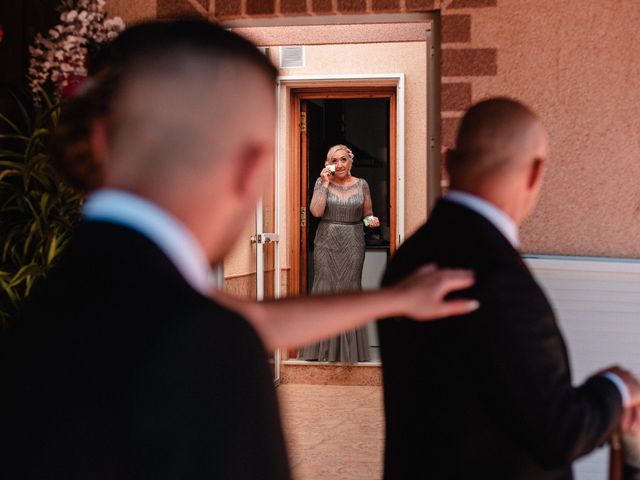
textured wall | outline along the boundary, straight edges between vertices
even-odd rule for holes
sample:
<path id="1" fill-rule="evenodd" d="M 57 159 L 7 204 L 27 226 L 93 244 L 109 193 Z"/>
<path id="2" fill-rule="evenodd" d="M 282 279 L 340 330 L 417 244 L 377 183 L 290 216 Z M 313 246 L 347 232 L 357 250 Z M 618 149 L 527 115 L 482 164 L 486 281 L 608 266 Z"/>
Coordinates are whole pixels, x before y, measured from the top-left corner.
<path id="1" fill-rule="evenodd" d="M 256 246 L 250 242 L 250 237 L 255 234 L 255 218 L 251 218 L 247 223 L 238 241 L 230 253 L 224 258 L 224 269 L 225 277 L 231 276 L 251 274 L 255 274 L 256 270 Z"/>
<path id="2" fill-rule="evenodd" d="M 440 10 L 442 14 L 443 145 L 451 144 L 459 118 L 470 102 L 492 95 L 509 95 L 526 101 L 538 112 L 547 125 L 551 136 L 551 159 L 549 172 L 539 208 L 534 216 L 522 229 L 525 251 L 537 253 L 626 257 L 640 258 L 640 87 L 640 63 L 637 58 L 640 42 L 637 27 L 640 22 L 640 2 L 633 0 L 588 1 L 580 0 L 224 0 L 212 2 L 192 0 L 157 0 L 157 16 L 170 16 L 172 11 L 207 15 L 220 20 L 271 16 Z M 117 10 L 129 5 L 121 0 L 111 0 L 113 13 L 125 15 Z"/>
<path id="3" fill-rule="evenodd" d="M 133 1 L 129 0 L 107 0 L 106 9 L 111 16 L 121 16 L 127 26 L 143 20 L 156 18 L 157 14 L 157 0 L 137 0 Z"/>
<path id="4" fill-rule="evenodd" d="M 640 20 L 640 3 L 635 0 L 596 2 L 577 0 L 501 0 L 497 8 L 480 9 L 473 11 L 470 35 L 472 46 L 497 48 L 497 74 L 489 77 L 457 78 L 462 83 L 470 83 L 473 101 L 492 95 L 509 95 L 525 101 L 538 112 L 549 130 L 551 142 L 550 165 L 540 204 L 534 216 L 524 226 L 522 234 L 525 251 L 538 253 L 640 258 L 640 64 L 637 54 L 640 49 L 640 36 L 636 33 Z M 445 137 L 450 138 L 457 122 L 454 118 Z M 459 94 L 450 96 L 450 101 L 463 96 Z"/>

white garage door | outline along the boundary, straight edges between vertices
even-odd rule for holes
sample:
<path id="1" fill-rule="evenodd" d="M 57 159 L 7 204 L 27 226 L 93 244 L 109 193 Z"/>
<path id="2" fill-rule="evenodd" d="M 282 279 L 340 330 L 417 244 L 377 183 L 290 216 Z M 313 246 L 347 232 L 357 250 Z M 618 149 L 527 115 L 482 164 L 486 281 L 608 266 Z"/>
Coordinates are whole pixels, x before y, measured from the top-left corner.
<path id="1" fill-rule="evenodd" d="M 555 309 L 568 344 L 575 382 L 580 383 L 593 372 L 612 364 L 619 363 L 640 375 L 640 260 L 593 259 L 562 257 L 539 257 L 529 256 L 527 262 L 547 293 Z M 600 449 L 576 464 L 575 471 L 578 480 L 602 480 L 607 478 L 608 449 Z"/>

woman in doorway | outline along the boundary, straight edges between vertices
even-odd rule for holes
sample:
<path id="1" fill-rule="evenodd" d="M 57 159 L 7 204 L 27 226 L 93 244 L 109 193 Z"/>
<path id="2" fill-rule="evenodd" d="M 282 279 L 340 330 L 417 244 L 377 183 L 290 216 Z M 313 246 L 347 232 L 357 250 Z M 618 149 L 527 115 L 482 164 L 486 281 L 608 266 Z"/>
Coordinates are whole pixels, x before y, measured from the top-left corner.
<path id="1" fill-rule="evenodd" d="M 373 216 L 370 192 L 367 182 L 363 179 L 352 176 L 351 171 L 354 155 L 346 145 L 335 145 L 328 150 L 325 165 L 315 185 L 310 207 L 311 214 L 322 219 L 317 230 L 314 242 L 314 276 L 312 290 L 312 295 L 338 293 L 360 290 L 365 251 L 363 223 L 373 228 L 380 225 L 377 217 Z M 329 361 L 351 363 L 370 361 L 369 341 L 366 326 L 357 330 L 345 332 L 337 336 L 303 348 L 299 351 L 298 358 L 304 360 Z"/>

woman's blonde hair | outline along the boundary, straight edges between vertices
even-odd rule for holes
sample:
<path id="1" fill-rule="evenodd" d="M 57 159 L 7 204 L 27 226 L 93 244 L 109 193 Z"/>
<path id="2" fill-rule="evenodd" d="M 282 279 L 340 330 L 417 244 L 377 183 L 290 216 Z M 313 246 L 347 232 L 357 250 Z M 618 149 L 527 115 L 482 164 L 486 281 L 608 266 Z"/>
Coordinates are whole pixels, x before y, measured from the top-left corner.
<path id="1" fill-rule="evenodd" d="M 337 144 L 329 148 L 325 162 L 325 164 L 329 164 L 330 161 L 334 154 L 338 151 L 343 150 L 347 152 L 347 156 L 349 159 L 352 166 L 353 163 L 354 155 L 352 151 L 345 145 L 341 144 Z"/>

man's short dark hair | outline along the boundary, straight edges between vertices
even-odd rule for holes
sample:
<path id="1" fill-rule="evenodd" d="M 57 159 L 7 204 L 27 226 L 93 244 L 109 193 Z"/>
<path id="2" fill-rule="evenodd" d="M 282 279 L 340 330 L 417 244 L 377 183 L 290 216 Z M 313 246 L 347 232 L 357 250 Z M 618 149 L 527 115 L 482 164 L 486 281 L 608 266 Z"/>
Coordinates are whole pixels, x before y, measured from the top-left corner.
<path id="1" fill-rule="evenodd" d="M 101 186 L 104 179 L 103 166 L 92 157 L 89 142 L 90 128 L 93 119 L 105 117 L 110 113 L 115 97 L 123 83 L 123 79 L 133 70 L 146 67 L 153 68 L 154 63 L 184 56 L 196 56 L 205 60 L 208 66 L 223 68 L 231 62 L 244 62 L 255 67 L 273 82 L 279 73 L 269 60 L 248 40 L 211 22 L 200 19 L 179 19 L 175 20 L 145 22 L 128 28 L 106 46 L 95 56 L 89 59 L 89 78 L 76 97 L 63 106 L 62 114 L 50 147 L 52 162 L 59 174 L 79 191 L 88 192 Z"/>

